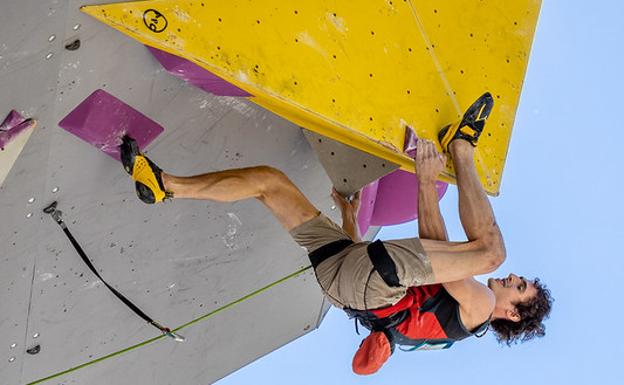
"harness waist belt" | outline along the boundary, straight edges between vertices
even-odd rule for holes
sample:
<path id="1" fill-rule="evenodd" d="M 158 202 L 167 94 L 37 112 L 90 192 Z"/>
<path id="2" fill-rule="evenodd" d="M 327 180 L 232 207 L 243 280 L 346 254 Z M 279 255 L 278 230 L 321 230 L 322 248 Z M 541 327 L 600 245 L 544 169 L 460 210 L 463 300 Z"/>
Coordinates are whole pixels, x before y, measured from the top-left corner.
<path id="1" fill-rule="evenodd" d="M 356 318 L 362 326 L 372 331 L 381 331 L 393 328 L 403 322 L 408 317 L 409 313 L 408 309 L 396 313 L 384 318 L 377 318 L 374 314 L 367 311 L 356 310 L 348 308 L 343 309 L 350 318 Z"/>
<path id="2" fill-rule="evenodd" d="M 314 269 L 321 263 L 327 259 L 337 254 L 353 243 L 353 241 L 349 239 L 342 239 L 335 241 L 331 242 L 315 250 L 309 254 L 309 258 L 312 265 Z"/>

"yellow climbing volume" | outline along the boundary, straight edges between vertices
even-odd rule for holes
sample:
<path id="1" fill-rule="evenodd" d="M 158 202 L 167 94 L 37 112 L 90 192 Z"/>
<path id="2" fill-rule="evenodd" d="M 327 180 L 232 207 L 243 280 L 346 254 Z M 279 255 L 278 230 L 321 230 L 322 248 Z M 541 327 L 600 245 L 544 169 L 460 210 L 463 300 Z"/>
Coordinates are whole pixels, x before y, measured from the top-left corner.
<path id="1" fill-rule="evenodd" d="M 477 149 L 476 159 L 481 180 L 489 194 L 498 194 L 508 146 L 540 7 L 541 0 L 500 1 L 496 0 L 377 0 L 363 1 L 341 0 L 303 0 L 295 2 L 276 0 L 243 1 L 239 0 L 151 0 L 84 7 L 83 11 L 145 44 L 188 59 L 253 95 L 252 101 L 303 127 L 398 164 L 404 169 L 413 172 L 413 161 L 402 153 L 406 125 L 412 126 L 419 137 L 435 140 L 439 128 L 459 119 L 465 109 L 483 92 L 488 91 L 494 96 L 495 106 Z M 449 164 L 445 178 L 452 182 L 454 172 Z"/>

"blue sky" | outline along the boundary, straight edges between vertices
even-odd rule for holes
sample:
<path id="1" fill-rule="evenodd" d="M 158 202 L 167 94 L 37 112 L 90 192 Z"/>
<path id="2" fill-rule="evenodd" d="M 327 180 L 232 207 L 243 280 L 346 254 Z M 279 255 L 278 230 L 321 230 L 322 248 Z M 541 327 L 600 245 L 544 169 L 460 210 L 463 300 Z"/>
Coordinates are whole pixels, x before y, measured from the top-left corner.
<path id="1" fill-rule="evenodd" d="M 498 345 L 492 335 L 466 340 L 445 351 L 396 353 L 377 375 L 362 378 L 351 373 L 351 358 L 363 336 L 356 336 L 353 325 L 341 311 L 332 309 L 319 329 L 289 344 L 220 381 L 219 385 L 260 383 L 283 384 L 352 384 L 461 382 L 466 385 L 498 382 L 506 385 L 531 383 L 540 384 L 622 384 L 624 380 L 621 370 L 624 348 L 618 337 L 623 310 L 620 304 L 624 279 L 624 255 L 622 251 L 624 206 L 622 196 L 622 140 L 618 135 L 624 133 L 620 110 L 623 90 L 624 2 L 546 0 L 543 4 L 508 155 L 500 196 L 491 200 L 507 246 L 508 258 L 496 276 L 517 272 L 528 277 L 539 276 L 553 292 L 556 300 L 545 338 L 510 348 Z M 458 220 L 456 189 L 452 186 L 440 204 L 453 240 L 465 239 Z M 383 228 L 381 239 L 410 237 L 416 235 L 416 223 Z"/>

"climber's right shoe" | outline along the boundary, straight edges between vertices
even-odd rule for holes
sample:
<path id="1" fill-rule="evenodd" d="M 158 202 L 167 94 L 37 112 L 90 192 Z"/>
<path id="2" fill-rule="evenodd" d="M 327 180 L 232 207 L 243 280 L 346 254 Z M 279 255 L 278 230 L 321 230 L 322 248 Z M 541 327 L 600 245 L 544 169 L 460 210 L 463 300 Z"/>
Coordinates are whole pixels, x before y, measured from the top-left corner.
<path id="1" fill-rule="evenodd" d="M 494 99 L 490 93 L 486 92 L 471 105 L 465 113 L 461 121 L 457 123 L 451 124 L 445 127 L 439 132 L 438 137 L 440 143 L 444 151 L 448 153 L 448 147 L 453 140 L 459 139 L 466 140 L 474 146 L 476 146 L 478 139 L 484 128 L 487 119 L 494 105 Z"/>

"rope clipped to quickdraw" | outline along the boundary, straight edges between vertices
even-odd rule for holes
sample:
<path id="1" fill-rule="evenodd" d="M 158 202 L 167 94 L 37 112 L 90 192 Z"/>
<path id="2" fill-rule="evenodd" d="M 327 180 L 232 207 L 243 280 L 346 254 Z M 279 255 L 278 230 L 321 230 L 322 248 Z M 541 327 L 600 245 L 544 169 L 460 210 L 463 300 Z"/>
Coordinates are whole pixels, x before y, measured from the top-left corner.
<path id="1" fill-rule="evenodd" d="M 101 277 L 77 241 L 73 236 L 65 223 L 61 217 L 63 213 L 59 210 L 57 210 L 57 203 L 56 201 L 44 208 L 43 212 L 50 215 L 62 229 L 65 234 L 74 247 L 77 252 L 85 263 L 90 269 L 104 284 L 109 290 L 140 317 L 166 335 L 178 342 L 184 342 L 184 337 L 174 332 L 169 328 L 162 325 L 155 321 L 129 300 L 126 297 L 111 286 Z"/>

